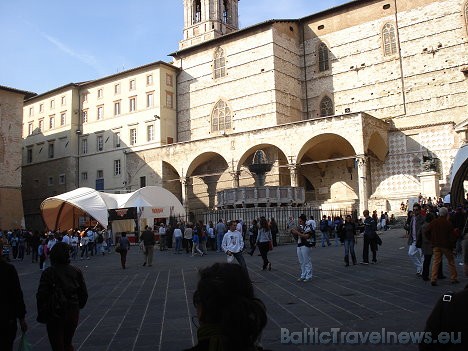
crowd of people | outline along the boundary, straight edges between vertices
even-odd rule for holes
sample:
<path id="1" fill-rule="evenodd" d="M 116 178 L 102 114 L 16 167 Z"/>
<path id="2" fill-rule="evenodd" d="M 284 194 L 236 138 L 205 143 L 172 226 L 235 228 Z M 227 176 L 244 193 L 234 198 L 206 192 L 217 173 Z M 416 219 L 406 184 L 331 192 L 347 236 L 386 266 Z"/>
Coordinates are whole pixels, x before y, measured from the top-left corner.
<path id="1" fill-rule="evenodd" d="M 161 252 L 173 247 L 174 254 L 185 253 L 193 257 L 207 255 L 209 250 L 225 254 L 226 263 L 218 263 L 199 271 L 200 277 L 193 299 L 200 325 L 197 334 L 199 343 L 189 350 L 205 350 L 213 344 L 217 344 L 216 350 L 261 350 L 261 332 L 266 323 L 266 309 L 264 303 L 255 297 L 243 252 L 253 255 L 258 247 L 262 270 L 270 271 L 272 267 L 268 254 L 278 243 L 278 226 L 274 218 L 258 217 L 247 224 L 240 219 L 228 221 L 185 223 L 179 222 L 172 226 L 161 223 L 157 228 L 145 227 L 138 239 L 144 255 L 143 266 L 152 266 L 157 233 Z M 14 267 L 6 262 L 11 254 L 12 260 L 23 261 L 26 255 L 31 255 L 31 262 L 39 263 L 42 273 L 37 292 L 38 322 L 45 323 L 52 351 L 73 350 L 72 341 L 79 318 L 79 310 L 85 306 L 88 295 L 82 272 L 70 264 L 72 260 L 85 259 L 111 252 L 112 234 L 97 226 L 62 232 L 32 233 L 21 230 L 0 231 L 0 252 L 4 252 L 3 243 L 8 243 L 11 253 L 0 258 L 0 272 L 8 281 L 8 289 L 2 289 L 1 300 L 12 302 L 2 315 L 2 320 L 7 327 L 1 330 L 0 339 L 1 349 L 11 350 L 17 330 L 17 320 L 23 334 L 28 327 L 25 321 L 26 311 L 18 276 Z M 459 283 L 455 263 L 455 255 L 462 255 L 466 275 L 468 276 L 468 239 L 464 239 L 467 221 L 467 205 L 451 208 L 416 202 L 409 212 L 405 227 L 408 239 L 408 253 L 416 269 L 416 274 L 436 286 L 439 279 L 443 279 L 442 257 L 446 257 L 452 285 Z M 356 236 L 361 233 L 363 240 L 361 265 L 377 264 L 377 251 L 381 242 L 378 231 L 385 231 L 391 221 L 387 213 L 363 210 L 363 218 L 357 219 L 350 215 L 330 217 L 325 215 L 318 221 L 303 214 L 295 218 L 290 218 L 286 229 L 292 236 L 297 245 L 296 252 L 299 264 L 299 283 L 313 280 L 312 257 L 313 248 L 333 246 L 344 246 L 344 266 L 356 265 L 358 261 L 355 250 Z M 120 254 L 122 268 L 126 269 L 126 256 L 131 247 L 127 234 L 122 232 L 116 242 L 115 250 Z M 58 316 L 50 312 L 50 296 L 56 296 L 59 290 L 65 297 L 65 306 Z M 442 298 L 428 319 L 427 330 L 445 328 L 436 323 L 441 310 L 447 311 Z M 453 295 L 454 305 L 466 302 L 466 291 Z"/>
<path id="2" fill-rule="evenodd" d="M 450 272 L 450 279 L 452 284 L 456 284 L 459 282 L 456 268 L 456 258 L 460 260 L 459 264 L 464 266 L 464 274 L 468 277 L 468 238 L 464 239 L 467 229 L 467 205 L 459 205 L 454 208 L 416 202 L 408 213 L 405 225 L 406 235 L 408 238 L 408 254 L 412 261 L 416 269 L 416 274 L 421 277 L 424 281 L 430 281 L 433 286 L 437 285 L 437 280 L 445 278 L 442 271 L 442 257 L 445 256 Z M 430 273 L 431 261 L 432 263 L 432 268 Z"/>
<path id="3" fill-rule="evenodd" d="M 43 232 L 35 231 L 33 232 L 26 230 L 19 229 L 2 231 L 0 228 L 0 239 L 4 246 L 2 253 L 6 260 L 20 261 L 24 261 L 25 256 L 31 256 L 32 263 L 39 263 L 40 270 L 44 270 L 49 264 L 49 255 L 54 245 L 58 242 L 64 242 L 70 246 L 70 255 L 72 259 L 90 259 L 91 256 L 104 255 L 110 251 L 113 244 L 112 237 L 109 231 L 97 226 L 94 227 L 86 227 L 79 229 L 70 229 L 67 231 L 59 231 L 61 230 Z"/>

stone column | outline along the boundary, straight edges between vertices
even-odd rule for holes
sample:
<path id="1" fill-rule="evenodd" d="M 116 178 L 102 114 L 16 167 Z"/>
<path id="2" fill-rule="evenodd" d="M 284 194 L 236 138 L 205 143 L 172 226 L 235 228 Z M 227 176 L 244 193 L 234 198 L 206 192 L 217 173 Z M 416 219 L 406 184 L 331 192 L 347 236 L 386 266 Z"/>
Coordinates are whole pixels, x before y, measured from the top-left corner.
<path id="1" fill-rule="evenodd" d="M 182 185 L 182 203 L 184 208 L 186 212 L 186 216 L 188 216 L 189 211 L 188 196 L 188 189 L 191 184 L 191 178 L 189 177 L 182 177 L 181 176 L 180 181 Z"/>
<path id="2" fill-rule="evenodd" d="M 232 171 L 230 173 L 232 177 L 232 187 L 234 188 L 238 188 L 239 186 L 240 171 Z"/>
<path id="3" fill-rule="evenodd" d="M 297 187 L 298 181 L 297 182 L 298 170 L 298 166 L 295 164 L 290 164 L 289 163 L 288 168 L 290 172 L 291 186 L 293 187 Z"/>
<path id="4" fill-rule="evenodd" d="M 439 178 L 439 174 L 435 171 L 424 171 L 417 175 L 420 179 L 421 189 L 421 194 L 428 197 L 435 197 L 437 198 L 440 194 Z"/>
<path id="5" fill-rule="evenodd" d="M 359 155 L 356 159 L 358 169 L 358 173 L 359 207 L 359 215 L 362 215 L 362 212 L 366 209 L 368 209 L 368 200 L 367 177 L 367 168 L 369 160 L 368 156 L 363 155 Z"/>

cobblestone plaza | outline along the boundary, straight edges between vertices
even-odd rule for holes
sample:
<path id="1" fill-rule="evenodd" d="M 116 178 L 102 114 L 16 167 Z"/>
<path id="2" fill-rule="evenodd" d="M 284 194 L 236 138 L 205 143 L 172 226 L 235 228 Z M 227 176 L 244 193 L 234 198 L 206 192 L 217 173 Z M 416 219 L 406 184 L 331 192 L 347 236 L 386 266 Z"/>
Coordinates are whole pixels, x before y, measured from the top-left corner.
<path id="1" fill-rule="evenodd" d="M 281 329 L 285 328 L 292 332 L 301 332 L 306 328 L 317 328 L 321 331 L 329 331 L 334 328 L 350 332 L 381 331 L 383 327 L 388 332 L 416 332 L 424 330 L 425 321 L 438 297 L 448 290 L 460 290 L 468 283 L 468 279 L 462 276 L 461 266 L 457 266 L 461 284 L 452 287 L 448 279 L 440 282 L 439 286 L 434 287 L 417 276 L 407 255 L 407 248 L 402 229 L 392 229 L 382 234 L 383 244 L 378 251 L 378 265 L 344 267 L 343 248 L 334 246 L 314 248 L 312 253 L 313 281 L 306 283 L 296 281 L 299 271 L 295 246 L 291 244 L 278 246 L 270 254 L 272 271 L 261 271 L 261 257 L 245 255 L 250 276 L 253 281 L 257 296 L 267 305 L 268 323 L 264 331 L 262 341 L 264 348 L 275 350 L 374 350 L 416 350 L 417 346 L 410 344 L 371 344 L 359 345 L 281 344 Z M 74 338 L 74 347 L 78 351 L 129 350 L 182 350 L 196 343 L 197 320 L 191 297 L 197 284 L 197 269 L 218 262 L 225 262 L 225 254 L 209 251 L 207 256 L 191 257 L 185 253 L 176 255 L 171 251 L 155 251 L 153 267 L 142 267 L 143 256 L 138 247 L 133 247 L 129 253 L 127 270 L 120 269 L 119 257 L 115 254 L 93 257 L 89 260 L 78 260 L 71 263 L 83 269 L 89 292 L 89 299 L 85 308 L 81 311 L 80 322 Z M 27 307 L 28 337 L 35 351 L 45 351 L 50 349 L 44 325 L 36 322 L 35 296 L 40 276 L 38 265 L 30 263 L 30 255 L 22 262 L 13 262 L 19 273 Z M 362 242 L 360 237 L 357 247 L 358 261 L 361 255 Z"/>

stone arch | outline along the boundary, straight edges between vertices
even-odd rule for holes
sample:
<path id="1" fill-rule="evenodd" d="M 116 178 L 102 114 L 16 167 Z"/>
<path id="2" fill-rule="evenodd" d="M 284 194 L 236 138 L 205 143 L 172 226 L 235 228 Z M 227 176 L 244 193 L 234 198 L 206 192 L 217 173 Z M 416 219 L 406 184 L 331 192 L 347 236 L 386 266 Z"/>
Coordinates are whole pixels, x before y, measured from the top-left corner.
<path id="1" fill-rule="evenodd" d="M 281 186 L 286 185 L 290 185 L 290 175 L 287 167 L 288 163 L 287 157 L 281 148 L 275 145 L 267 143 L 263 143 L 252 146 L 246 150 L 245 150 L 237 163 L 236 170 L 239 171 L 240 183 L 241 186 L 247 186 L 254 185 L 255 181 L 255 176 L 249 171 L 248 166 L 252 161 L 254 154 L 257 150 L 264 150 L 268 159 L 273 165 L 272 169 L 268 173 L 266 179 L 266 185 L 272 184 Z"/>
<path id="2" fill-rule="evenodd" d="M 189 211 L 193 211 L 211 209 L 216 206 L 216 193 L 220 190 L 232 186 L 232 179 L 229 173 L 229 164 L 223 156 L 215 152 L 204 152 L 195 157 L 189 165 L 185 174 L 187 185 L 187 201 L 190 205 Z"/>
<path id="3" fill-rule="evenodd" d="M 366 153 L 377 158 L 378 160 L 383 162 L 385 159 L 388 153 L 388 146 L 384 138 L 380 133 L 376 131 L 369 138 L 367 144 L 364 149 L 366 150 Z"/>
<path id="4" fill-rule="evenodd" d="M 332 203 L 339 207 L 346 208 L 350 208 L 355 206 L 358 199 L 358 183 L 357 170 L 355 166 L 356 151 L 352 144 L 345 137 L 332 133 L 323 133 L 312 138 L 304 144 L 297 156 L 298 174 L 298 185 L 312 189 L 306 192 L 306 202 L 312 206 L 322 206 L 327 203 Z"/>
<path id="5" fill-rule="evenodd" d="M 162 186 L 168 190 L 172 193 L 178 198 L 181 203 L 183 203 L 182 188 L 181 180 L 181 176 L 173 165 L 166 161 L 162 161 Z"/>

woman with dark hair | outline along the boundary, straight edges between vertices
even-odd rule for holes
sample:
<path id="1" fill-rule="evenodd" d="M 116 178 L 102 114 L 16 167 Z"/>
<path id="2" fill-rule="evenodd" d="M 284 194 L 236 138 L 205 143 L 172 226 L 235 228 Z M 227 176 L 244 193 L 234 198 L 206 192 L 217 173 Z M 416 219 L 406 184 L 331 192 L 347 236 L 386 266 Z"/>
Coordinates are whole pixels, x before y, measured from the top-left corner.
<path id="1" fill-rule="evenodd" d="M 74 350 L 72 343 L 73 337 L 78 324 L 79 316 L 79 310 L 83 308 L 87 302 L 88 296 L 87 289 L 82 272 L 76 267 L 70 265 L 69 249 L 69 245 L 62 242 L 58 242 L 52 248 L 50 254 L 51 267 L 44 270 L 41 276 L 39 285 L 36 296 L 38 313 L 37 321 L 46 324 L 47 331 L 52 351 L 63 351 Z M 60 296 L 60 306 L 54 303 L 55 310 L 51 312 L 51 296 Z"/>
<path id="2" fill-rule="evenodd" d="M 119 249 L 118 253 L 120 254 L 121 262 L 122 269 L 126 269 L 126 260 L 127 254 L 130 249 L 130 243 L 127 237 L 126 236 L 126 232 L 122 232 L 121 234 L 121 238 L 119 240 Z"/>
<path id="3" fill-rule="evenodd" d="M 197 332 L 198 344 L 187 350 L 194 351 L 208 350 L 213 351 L 254 351 L 259 350 L 258 341 L 262 331 L 267 321 L 266 309 L 261 300 L 255 298 L 252 284 L 248 276 L 239 264 L 217 263 L 200 271 L 200 279 L 193 297 L 193 301 L 200 324 Z"/>
<path id="4" fill-rule="evenodd" d="M 257 242 L 258 247 L 263 260 L 263 270 L 271 270 L 271 263 L 268 259 L 268 252 L 270 249 L 270 244 L 272 240 L 272 236 L 267 219 L 263 215 L 260 219 L 260 227 L 258 231 Z"/>

